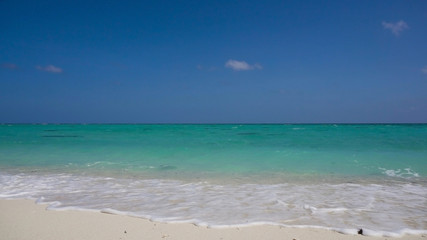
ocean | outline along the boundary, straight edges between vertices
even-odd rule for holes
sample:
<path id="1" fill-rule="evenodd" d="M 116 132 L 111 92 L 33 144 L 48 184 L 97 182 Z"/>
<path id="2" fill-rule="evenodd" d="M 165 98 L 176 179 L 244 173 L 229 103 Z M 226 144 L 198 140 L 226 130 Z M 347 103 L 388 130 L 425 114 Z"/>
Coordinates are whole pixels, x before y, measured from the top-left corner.
<path id="1" fill-rule="evenodd" d="M 0 129 L 0 199 L 32 199 L 40 203 L 47 203 L 50 209 L 96 211 L 140 217 L 162 222 L 186 222 L 214 228 L 237 227 L 265 224 L 295 227 L 312 227 L 329 229 L 344 233 L 355 234 L 362 228 L 365 235 L 382 236 L 400 236 L 404 234 L 427 234 L 427 124 L 363 124 L 359 125 L 343 124 L 178 124 L 119 124 L 115 125 L 97 124 L 1 124 Z"/>

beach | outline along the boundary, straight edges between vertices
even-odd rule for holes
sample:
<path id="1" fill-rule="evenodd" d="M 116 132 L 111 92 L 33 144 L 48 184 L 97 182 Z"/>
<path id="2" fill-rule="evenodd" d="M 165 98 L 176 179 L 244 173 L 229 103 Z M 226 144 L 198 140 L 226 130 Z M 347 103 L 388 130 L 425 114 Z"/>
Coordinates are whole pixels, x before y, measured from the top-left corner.
<path id="1" fill-rule="evenodd" d="M 311 232 L 354 238 L 362 228 L 364 237 L 399 237 L 427 234 L 427 207 L 427 172 L 425 161 L 427 154 L 427 125 L 184 125 L 65 125 L 0 125 L 0 200 L 4 201 L 2 232 L 16 234 L 22 221 L 31 227 L 40 223 L 41 239 L 57 239 L 53 235 L 60 228 L 63 233 L 72 222 L 83 235 L 100 232 L 92 229 L 108 229 L 110 235 L 135 232 L 139 236 L 162 237 L 158 226 L 162 226 L 165 237 L 174 235 L 178 239 L 187 239 L 187 232 L 194 233 L 199 240 L 205 233 L 214 239 L 242 237 L 264 239 L 261 234 L 265 233 L 274 240 L 276 235 L 299 239 Z M 136 222 L 123 229 L 115 229 L 122 224 L 95 220 L 85 223 L 82 219 L 107 218 L 113 221 Z M 21 207 L 22 199 L 32 200 Z M 25 227 L 22 233 L 34 231 Z M 7 207 L 11 203 L 19 205 Z M 36 214 L 29 218 L 28 213 Z"/>
<path id="2" fill-rule="evenodd" d="M 364 239 L 373 239 L 377 240 L 384 239 L 390 239 L 390 237 L 370 237 L 359 235 L 348 235 L 323 229 L 307 228 L 294 228 L 266 225 L 246 227 L 238 227 L 219 229 L 213 229 L 185 223 L 159 223 L 140 218 L 96 212 L 67 210 L 63 211 L 54 211 L 46 210 L 46 205 L 36 204 L 30 200 L 2 200 L 0 202 L 0 239 L 16 240 L 51 239 L 81 239 L 101 240 L 116 239 L 166 239 L 170 240 L 179 239 L 195 240 L 200 239 L 213 240 L 242 239 L 296 239 L 300 240 L 309 239 L 347 239 L 351 240 Z M 414 239 L 427 239 L 427 234 L 419 235 L 405 235 L 397 239 L 407 240 Z"/>
<path id="3" fill-rule="evenodd" d="M 3 22 L 0 49 L 0 240 L 163 239 L 207 240 L 280 239 L 365 239 L 427 239 L 427 83 L 427 28 L 427 1 L 312 1 L 55 1 L 0 1 L 0 17 Z"/>

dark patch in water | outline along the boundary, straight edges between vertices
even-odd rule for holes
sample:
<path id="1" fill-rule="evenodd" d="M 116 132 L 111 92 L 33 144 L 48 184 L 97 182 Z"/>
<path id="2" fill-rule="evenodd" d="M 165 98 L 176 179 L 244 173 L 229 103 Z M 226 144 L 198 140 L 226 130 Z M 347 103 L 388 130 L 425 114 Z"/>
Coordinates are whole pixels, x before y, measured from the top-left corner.
<path id="1" fill-rule="evenodd" d="M 56 132 L 60 130 L 52 129 L 48 129 L 46 130 L 42 130 L 45 132 Z"/>
<path id="2" fill-rule="evenodd" d="M 178 168 L 176 166 L 166 165 L 160 165 L 159 168 L 159 170 L 173 170 Z"/>
<path id="3" fill-rule="evenodd" d="M 52 138 L 76 138 L 81 137 L 83 136 L 73 135 L 45 135 L 41 137 Z"/>
<path id="4" fill-rule="evenodd" d="M 253 132 L 246 132 L 242 133 L 237 133 L 237 135 L 256 135 L 259 133 Z"/>
<path id="5" fill-rule="evenodd" d="M 272 136 L 284 136 L 288 134 L 285 133 L 269 133 L 265 135 Z"/>

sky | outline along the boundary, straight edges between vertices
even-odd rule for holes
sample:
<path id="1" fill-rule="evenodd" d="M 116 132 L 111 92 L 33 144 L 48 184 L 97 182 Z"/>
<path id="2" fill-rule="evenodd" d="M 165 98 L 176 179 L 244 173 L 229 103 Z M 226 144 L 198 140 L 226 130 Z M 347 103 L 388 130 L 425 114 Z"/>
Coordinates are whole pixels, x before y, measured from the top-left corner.
<path id="1" fill-rule="evenodd" d="M 0 123 L 427 123 L 427 1 L 362 0 L 316 1 L 120 1 L 26 1 L 0 0 Z"/>

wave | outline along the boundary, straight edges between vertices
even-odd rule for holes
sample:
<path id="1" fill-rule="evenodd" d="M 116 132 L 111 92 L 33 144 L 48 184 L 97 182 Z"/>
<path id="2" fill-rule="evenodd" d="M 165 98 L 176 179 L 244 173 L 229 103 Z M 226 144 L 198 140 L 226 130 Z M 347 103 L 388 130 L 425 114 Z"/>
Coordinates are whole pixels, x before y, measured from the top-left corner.
<path id="1" fill-rule="evenodd" d="M 396 177 L 406 179 L 417 178 L 421 176 L 416 172 L 414 171 L 410 168 L 406 168 L 402 170 L 400 169 L 395 170 L 391 169 L 380 168 L 378 169 L 382 171 L 382 173 L 390 177 Z"/>
<path id="2" fill-rule="evenodd" d="M 82 210 L 134 216 L 161 222 L 185 222 L 215 228 L 240 227 L 269 224 L 290 227 L 300 227 L 323 228 L 349 234 L 357 234 L 361 228 L 364 235 L 379 236 L 400 236 L 404 234 L 426 234 L 427 211 L 425 204 L 427 197 L 427 187 L 422 184 L 409 183 L 381 184 L 339 183 L 341 184 L 322 183 L 240 184 L 215 184 L 205 181 L 193 182 L 173 180 L 94 176 L 65 173 L 25 173 L 13 174 L 0 172 L 0 198 L 24 198 L 33 199 L 40 203 L 48 203 L 51 210 Z"/>

